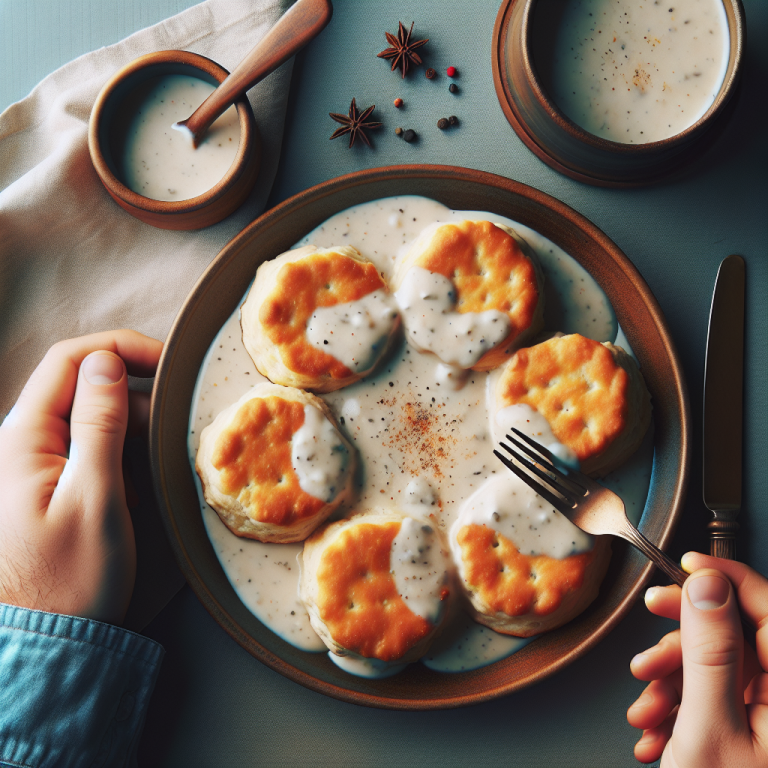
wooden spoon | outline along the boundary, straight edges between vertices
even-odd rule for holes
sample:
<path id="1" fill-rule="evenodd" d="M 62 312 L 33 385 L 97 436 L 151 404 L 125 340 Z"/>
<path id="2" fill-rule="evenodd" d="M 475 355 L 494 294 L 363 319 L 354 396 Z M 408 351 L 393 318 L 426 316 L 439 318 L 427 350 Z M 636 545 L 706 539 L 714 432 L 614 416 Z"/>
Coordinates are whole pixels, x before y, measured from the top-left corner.
<path id="1" fill-rule="evenodd" d="M 174 124 L 173 128 L 191 133 L 193 145 L 197 147 L 211 124 L 239 97 L 272 72 L 320 33 L 330 20 L 333 10 L 330 0 L 297 0 L 234 70 L 186 120 Z"/>

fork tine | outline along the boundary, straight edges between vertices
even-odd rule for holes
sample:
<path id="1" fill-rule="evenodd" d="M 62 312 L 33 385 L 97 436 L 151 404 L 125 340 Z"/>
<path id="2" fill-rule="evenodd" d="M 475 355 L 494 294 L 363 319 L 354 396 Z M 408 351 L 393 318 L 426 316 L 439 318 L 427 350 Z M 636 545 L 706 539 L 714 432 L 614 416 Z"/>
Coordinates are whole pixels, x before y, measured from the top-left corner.
<path id="1" fill-rule="evenodd" d="M 543 445 L 527 435 L 520 430 L 514 427 L 511 427 L 511 431 L 518 437 L 526 442 L 536 450 L 538 454 L 544 456 L 551 461 L 554 459 L 553 455 L 551 451 Z M 515 439 L 508 435 L 506 436 L 510 439 Z"/>
<path id="2" fill-rule="evenodd" d="M 536 453 L 507 433 L 506 438 L 534 461 L 544 467 L 545 470 L 555 475 L 560 481 L 564 485 L 573 493 L 583 497 L 587 492 L 587 489 L 581 484 L 558 469 L 554 463 L 554 458 L 552 453 L 545 447 L 515 428 L 511 430 L 535 448 L 540 453 Z M 549 462 L 541 458 L 542 454 L 549 459 Z"/>
<path id="3" fill-rule="evenodd" d="M 566 500 L 564 501 L 572 507 L 577 501 L 576 497 L 572 491 L 566 487 L 562 487 L 555 478 L 548 474 L 533 462 L 528 459 L 503 442 L 499 442 L 499 446 L 509 453 L 529 474 L 533 474 L 539 478 L 549 487 Z M 546 468 L 547 462 L 540 459 L 540 457 L 534 456 L 534 460 Z M 516 443 L 513 438 L 509 438 Z"/>
<path id="4" fill-rule="evenodd" d="M 565 513 L 570 510 L 572 506 L 543 486 L 527 472 L 519 467 L 498 451 L 494 450 L 493 452 L 509 469 L 560 512 Z M 502 443 L 503 447 L 508 448 Z"/>

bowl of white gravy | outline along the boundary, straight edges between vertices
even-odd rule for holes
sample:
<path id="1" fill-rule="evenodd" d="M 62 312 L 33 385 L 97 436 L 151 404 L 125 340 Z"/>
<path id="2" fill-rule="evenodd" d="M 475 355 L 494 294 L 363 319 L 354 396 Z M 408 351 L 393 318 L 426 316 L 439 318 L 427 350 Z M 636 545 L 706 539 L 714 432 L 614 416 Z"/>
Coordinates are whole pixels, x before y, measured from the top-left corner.
<path id="1" fill-rule="evenodd" d="M 577 180 L 601 186 L 633 186 L 661 181 L 680 171 L 703 152 L 718 134 L 730 114 L 741 73 L 745 34 L 745 15 L 740 0 L 505 0 L 498 14 L 494 32 L 494 79 L 498 97 L 507 118 L 523 142 L 549 166 Z"/>
<path id="2" fill-rule="evenodd" d="M 243 203 L 256 182 L 260 159 L 260 141 L 251 108 L 246 98 L 242 96 L 213 123 L 197 148 L 185 132 L 174 129 L 174 124 L 190 116 L 229 73 L 210 59 L 188 52 L 171 50 L 146 54 L 118 71 L 104 86 L 93 107 L 89 125 L 89 149 L 94 166 L 107 191 L 121 207 L 144 222 L 160 228 L 182 230 L 202 228 L 218 222 L 233 212 Z"/>

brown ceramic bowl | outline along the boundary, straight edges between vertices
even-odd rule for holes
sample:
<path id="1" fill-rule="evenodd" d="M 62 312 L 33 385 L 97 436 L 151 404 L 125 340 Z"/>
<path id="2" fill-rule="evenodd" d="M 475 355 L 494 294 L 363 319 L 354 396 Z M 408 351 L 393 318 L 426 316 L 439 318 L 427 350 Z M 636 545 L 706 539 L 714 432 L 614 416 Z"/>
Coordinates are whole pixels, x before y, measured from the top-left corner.
<path id="1" fill-rule="evenodd" d="M 503 0 L 494 27 L 492 55 L 493 75 L 496 92 L 505 115 L 519 137 L 538 157 L 556 170 L 577 180 L 594 185 L 616 187 L 636 186 L 653 183 L 669 178 L 689 164 L 718 136 L 731 111 L 741 74 L 746 31 L 744 10 L 740 0 L 723 0 L 729 27 L 730 43 L 729 61 L 723 84 L 711 107 L 698 121 L 673 137 L 646 144 L 623 144 L 598 137 L 586 131 L 563 114 L 547 94 L 537 70 L 534 25 L 537 0 Z"/>
<path id="2" fill-rule="evenodd" d="M 194 76 L 216 86 L 228 76 L 228 71 L 206 57 L 183 51 L 169 50 L 147 54 L 135 60 L 117 72 L 107 83 L 99 94 L 92 110 L 89 125 L 89 150 L 96 171 L 110 195 L 124 209 L 147 224 L 164 229 L 183 230 L 199 229 L 216 223 L 235 211 L 245 200 L 255 183 L 260 165 L 260 140 L 248 98 L 242 97 L 235 102 L 240 120 L 240 145 L 234 162 L 224 177 L 212 188 L 202 195 L 182 201 L 159 201 L 140 195 L 127 187 L 119 175 L 119 164 L 116 160 L 120 142 L 116 116 L 120 105 L 131 91 L 149 78 L 163 75 L 178 74 Z"/>
<path id="3" fill-rule="evenodd" d="M 640 274 L 611 240 L 582 216 L 550 196 L 519 183 L 479 171 L 439 166 L 400 166 L 358 172 L 320 184 L 293 197 L 261 216 L 230 242 L 214 260 L 190 294 L 172 327 L 159 366 L 151 405 L 150 447 L 155 486 L 166 528 L 180 566 L 195 593 L 222 627 L 255 657 L 296 682 L 321 693 L 357 704 L 396 709 L 431 709 L 461 706 L 495 698 L 532 684 L 571 663 L 604 638 L 631 607 L 650 577 L 653 566 L 640 554 L 616 539 L 610 568 L 597 600 L 581 615 L 562 628 L 544 635 L 511 656 L 484 668 L 456 674 L 437 673 L 417 663 L 391 678 L 376 680 L 353 677 L 340 670 L 323 654 L 310 654 L 294 648 L 264 626 L 245 607 L 228 582 L 205 531 L 187 449 L 188 426 L 194 387 L 204 356 L 218 331 L 240 302 L 259 265 L 292 247 L 300 238 L 335 213 L 364 202 L 396 195 L 422 195 L 458 210 L 484 210 L 511 218 L 545 235 L 578 260 L 604 289 L 641 364 L 654 404 L 655 444 L 652 482 L 640 529 L 650 540 L 664 547 L 670 540 L 682 509 L 689 466 L 689 412 L 681 367 L 660 308 Z"/>

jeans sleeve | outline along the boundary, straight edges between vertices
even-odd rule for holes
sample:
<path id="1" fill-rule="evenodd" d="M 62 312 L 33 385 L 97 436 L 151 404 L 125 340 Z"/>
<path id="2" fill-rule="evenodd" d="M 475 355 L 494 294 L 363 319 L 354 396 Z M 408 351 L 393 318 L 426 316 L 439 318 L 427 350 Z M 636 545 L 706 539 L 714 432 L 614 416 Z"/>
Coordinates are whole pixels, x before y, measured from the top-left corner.
<path id="1" fill-rule="evenodd" d="M 0 766 L 18 768 L 56 768 L 136 765 L 139 739 L 164 650 L 156 642 L 126 630 L 96 621 L 0 604 Z"/>

